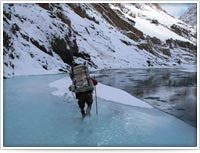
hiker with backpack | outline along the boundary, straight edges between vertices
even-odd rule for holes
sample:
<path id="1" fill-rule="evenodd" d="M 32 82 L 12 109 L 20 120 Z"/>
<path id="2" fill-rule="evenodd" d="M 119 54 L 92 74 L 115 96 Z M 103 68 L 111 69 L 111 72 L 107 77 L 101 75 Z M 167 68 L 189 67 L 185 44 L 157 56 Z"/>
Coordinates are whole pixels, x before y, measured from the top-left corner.
<path id="1" fill-rule="evenodd" d="M 97 84 L 97 81 L 89 76 L 89 72 L 88 67 L 86 62 L 83 64 L 79 64 L 73 63 L 72 68 L 71 66 L 70 76 L 72 80 L 73 83 L 69 88 L 70 91 L 75 92 L 76 96 L 76 99 L 78 99 L 78 103 L 81 113 L 81 114 L 83 118 L 87 115 L 91 116 L 90 115 L 90 113 L 92 106 L 93 100 L 93 96 L 92 96 L 94 88 Z M 85 112 L 85 104 L 87 104 L 87 108 Z"/>

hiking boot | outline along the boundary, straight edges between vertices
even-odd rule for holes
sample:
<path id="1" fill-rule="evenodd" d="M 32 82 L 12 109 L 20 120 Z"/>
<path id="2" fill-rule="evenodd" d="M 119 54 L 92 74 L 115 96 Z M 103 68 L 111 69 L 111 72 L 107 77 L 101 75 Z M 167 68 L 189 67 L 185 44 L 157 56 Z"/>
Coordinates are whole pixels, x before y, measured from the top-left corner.
<path id="1" fill-rule="evenodd" d="M 84 112 L 82 115 L 83 120 L 85 118 L 86 114 Z"/>
<path id="2" fill-rule="evenodd" d="M 85 111 L 83 110 L 81 110 L 82 117 L 83 119 L 86 115 Z"/>

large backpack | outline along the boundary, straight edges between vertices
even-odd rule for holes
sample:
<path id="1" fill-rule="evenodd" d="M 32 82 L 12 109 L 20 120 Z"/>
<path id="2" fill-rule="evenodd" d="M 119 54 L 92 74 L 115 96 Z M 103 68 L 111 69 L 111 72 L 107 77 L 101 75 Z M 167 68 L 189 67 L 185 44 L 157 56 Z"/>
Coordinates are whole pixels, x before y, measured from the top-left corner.
<path id="1" fill-rule="evenodd" d="M 80 93 L 89 91 L 93 91 L 94 87 L 93 86 L 92 80 L 90 79 L 89 72 L 88 68 L 87 63 L 84 63 L 84 65 L 79 65 L 72 67 L 71 74 L 72 72 L 72 79 L 74 87 L 74 92 L 76 93 Z"/>

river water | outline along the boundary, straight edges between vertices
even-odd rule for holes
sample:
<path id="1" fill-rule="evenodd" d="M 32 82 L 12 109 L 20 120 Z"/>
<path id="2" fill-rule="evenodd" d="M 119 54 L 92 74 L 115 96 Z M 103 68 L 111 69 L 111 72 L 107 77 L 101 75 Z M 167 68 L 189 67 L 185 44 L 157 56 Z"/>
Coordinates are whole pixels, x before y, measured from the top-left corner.
<path id="1" fill-rule="evenodd" d="M 138 98 L 149 103 L 156 108 L 173 115 L 177 117 L 191 125 L 195 127 L 197 126 L 197 72 L 185 72 L 180 69 L 167 69 L 169 68 L 162 69 L 156 68 L 158 69 L 139 69 L 107 70 L 103 70 L 96 72 L 96 78 L 101 82 L 107 85 L 116 87 L 126 91 Z"/>
<path id="2" fill-rule="evenodd" d="M 197 144 L 197 129 L 171 115 L 154 108 L 150 109 L 128 106 L 105 100 L 98 98 L 98 115 L 95 114 L 95 110 L 93 107 L 91 117 L 87 117 L 82 121 L 78 106 L 75 100 L 68 99 L 64 96 L 58 97 L 51 94 L 57 89 L 48 87 L 50 83 L 66 76 L 66 74 L 61 74 L 57 75 L 25 76 L 16 77 L 9 79 L 4 79 L 3 106 L 3 146 L 6 147 L 195 147 Z M 122 81 L 114 80 L 119 83 Z"/>

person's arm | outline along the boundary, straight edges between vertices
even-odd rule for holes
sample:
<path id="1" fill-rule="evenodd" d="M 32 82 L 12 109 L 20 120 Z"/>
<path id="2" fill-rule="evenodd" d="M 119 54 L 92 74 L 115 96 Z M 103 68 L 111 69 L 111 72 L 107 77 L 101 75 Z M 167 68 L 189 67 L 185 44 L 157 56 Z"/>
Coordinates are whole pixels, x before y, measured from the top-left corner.
<path id="1" fill-rule="evenodd" d="M 72 67 L 69 73 L 70 78 L 73 79 L 73 69 Z"/>

